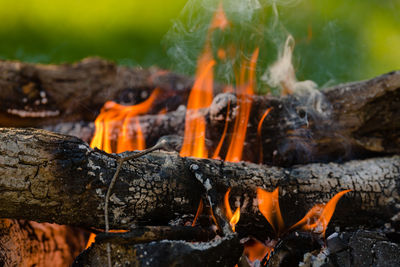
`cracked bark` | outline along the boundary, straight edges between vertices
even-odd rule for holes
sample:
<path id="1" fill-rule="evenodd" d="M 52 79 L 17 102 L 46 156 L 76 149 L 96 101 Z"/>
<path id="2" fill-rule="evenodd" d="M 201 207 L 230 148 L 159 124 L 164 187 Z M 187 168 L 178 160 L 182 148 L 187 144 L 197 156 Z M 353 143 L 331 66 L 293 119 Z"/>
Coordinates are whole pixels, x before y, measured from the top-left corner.
<path id="1" fill-rule="evenodd" d="M 252 204 L 256 187 L 260 186 L 271 190 L 279 185 L 281 194 L 281 207 L 288 225 L 302 217 L 309 208 L 318 202 L 327 202 L 336 192 L 346 189 L 355 190 L 343 198 L 339 204 L 335 217 L 338 225 L 370 225 L 386 222 L 391 218 L 399 220 L 400 178 L 399 172 L 400 164 L 399 156 L 386 157 L 351 161 L 346 163 L 310 164 L 288 168 L 272 167 L 243 162 L 239 163 L 232 163 L 208 159 L 182 158 L 176 153 L 160 152 L 152 153 L 124 164 L 110 200 L 110 228 L 122 229 L 138 223 L 164 224 L 180 214 L 194 214 L 201 196 L 205 191 L 205 184 L 210 183 L 211 189 L 207 192 L 214 204 L 222 203 L 222 198 L 228 187 L 232 187 L 231 196 L 240 196 L 243 204 L 246 198 L 248 205 L 242 209 L 243 218 L 254 213 L 255 208 Z M 0 210 L 2 217 L 51 222 L 87 227 L 104 228 L 104 196 L 111 178 L 115 171 L 116 161 L 89 148 L 87 144 L 77 138 L 34 129 L 23 129 L 1 128 L 0 133 Z"/>
<path id="2" fill-rule="evenodd" d="M 284 97 L 260 96 L 254 97 L 244 148 L 243 160 L 254 162 L 260 162 L 260 152 L 262 152 L 262 162 L 273 165 L 288 166 L 313 162 L 342 161 L 394 154 L 400 154 L 400 71 L 383 75 L 367 81 L 339 85 L 325 90 L 320 93 L 301 93 Z M 236 114 L 237 102 L 236 97 L 231 94 L 219 94 L 214 99 L 213 103 L 209 108 L 202 110 L 206 118 L 208 125 L 206 135 L 209 140 L 209 150 L 214 151 L 221 137 L 225 124 L 228 101 L 231 100 L 228 131 L 220 155 L 223 159 L 227 151 Z M 160 137 L 173 134 L 182 136 L 184 131 L 186 109 L 179 109 L 165 114 L 137 116 L 148 146 L 154 145 Z M 49 130 L 81 137 L 85 141 L 89 142 L 94 132 L 94 124 L 85 122 L 70 122 L 44 127 Z M 260 138 L 257 134 L 257 126 L 265 110 L 271 107 L 273 108 L 262 125 Z M 115 131 L 112 136 L 118 136 L 118 131 L 122 122 L 115 122 Z M 131 124 L 134 132 L 136 117 Z"/>

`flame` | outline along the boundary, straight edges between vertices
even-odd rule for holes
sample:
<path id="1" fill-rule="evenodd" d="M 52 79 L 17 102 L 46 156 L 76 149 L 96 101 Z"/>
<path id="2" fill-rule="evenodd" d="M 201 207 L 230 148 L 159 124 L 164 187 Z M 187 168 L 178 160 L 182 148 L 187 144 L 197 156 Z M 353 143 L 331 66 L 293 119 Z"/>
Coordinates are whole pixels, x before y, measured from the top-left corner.
<path id="1" fill-rule="evenodd" d="M 206 124 L 204 116 L 200 111 L 200 109 L 208 107 L 211 103 L 213 98 L 213 67 L 216 62 L 212 59 L 211 52 L 207 50 L 203 54 L 198 61 L 198 69 L 196 75 L 195 82 L 189 96 L 186 115 L 185 124 L 184 140 L 180 154 L 182 157 L 191 156 L 201 158 L 208 158 L 208 152 L 205 145 L 205 136 Z"/>
<path id="2" fill-rule="evenodd" d="M 215 29 L 219 29 L 223 30 L 229 26 L 230 24 L 223 9 L 223 7 L 222 2 L 220 2 L 218 7 L 214 14 L 209 30 L 209 32 L 211 32 Z"/>
<path id="3" fill-rule="evenodd" d="M 330 200 L 325 204 L 318 204 L 311 208 L 307 214 L 300 221 L 293 225 L 290 229 L 300 228 L 300 229 L 313 232 L 319 234 L 324 237 L 325 236 L 325 232 L 335 210 L 337 204 L 341 197 L 352 190 L 345 190 L 338 193 Z"/>
<path id="4" fill-rule="evenodd" d="M 269 107 L 264 113 L 260 121 L 259 122 L 257 129 L 257 135 L 259 142 L 260 148 L 260 152 L 259 163 L 262 163 L 263 161 L 263 148 L 262 144 L 261 135 L 262 125 L 265 119 L 272 109 L 272 107 Z"/>
<path id="5" fill-rule="evenodd" d="M 233 232 L 235 232 L 235 227 L 238 222 L 239 222 L 240 218 L 240 207 L 237 208 L 233 214 L 230 206 L 229 201 L 230 188 L 229 187 L 224 197 L 224 204 L 227 218 L 228 218 Z"/>
<path id="6" fill-rule="evenodd" d="M 260 263 L 266 256 L 268 260 L 270 256 L 274 249 L 274 247 L 272 246 L 268 246 L 261 242 L 255 239 L 251 238 L 244 245 L 244 253 L 246 257 L 247 257 L 249 261 L 254 262 L 255 262 L 257 259 Z"/>
<path id="7" fill-rule="evenodd" d="M 252 55 L 251 59 L 249 64 L 244 63 L 242 64 L 239 77 L 237 77 L 238 108 L 238 114 L 235 120 L 233 135 L 228 150 L 225 160 L 232 162 L 238 162 L 242 159 L 242 155 L 244 143 L 246 135 L 248 122 L 252 104 L 252 100 L 251 95 L 254 95 L 255 81 L 255 67 L 259 52 L 259 48 L 256 48 Z M 248 69 L 248 77 L 247 82 L 245 79 L 246 69 Z"/>
<path id="8" fill-rule="evenodd" d="M 219 142 L 215 150 L 212 158 L 215 159 L 220 159 L 219 154 L 222 147 L 223 143 L 224 142 L 228 127 L 228 123 L 230 108 L 230 101 L 228 101 L 227 110 L 227 114 L 225 120 L 225 125 L 223 131 L 223 133 Z"/>
<path id="9" fill-rule="evenodd" d="M 95 122 L 95 134 L 90 145 L 92 148 L 96 147 L 110 153 L 114 152 L 119 153 L 128 150 L 143 150 L 145 147 L 145 142 L 138 119 L 135 116 L 146 113 L 151 107 L 156 99 L 161 93 L 160 89 L 156 88 L 152 93 L 148 99 L 139 104 L 131 106 L 124 106 L 111 101 L 106 102 Z M 116 144 L 116 149 L 113 141 L 115 133 L 115 129 L 120 127 L 122 121 L 121 131 L 119 131 Z M 131 122 L 132 118 L 133 120 L 133 128 Z"/>
<path id="10" fill-rule="evenodd" d="M 284 222 L 281 213 L 279 205 L 279 186 L 272 192 L 268 192 L 260 188 L 257 188 L 257 196 L 258 206 L 260 211 L 267 220 L 272 227 L 277 237 L 283 232 L 284 228 Z"/>
<path id="11" fill-rule="evenodd" d="M 203 202 L 201 198 L 199 204 L 199 205 L 194 219 L 192 223 L 192 227 L 194 227 L 199 216 L 202 213 L 203 209 Z"/>
<path id="12" fill-rule="evenodd" d="M 200 110 L 211 105 L 213 98 L 213 69 L 216 62 L 212 56 L 211 41 L 211 33 L 216 29 L 224 30 L 229 24 L 222 7 L 222 3 L 221 2 L 214 15 L 208 31 L 208 33 L 204 49 L 198 60 L 195 81 L 188 100 L 185 124 L 184 140 L 180 154 L 182 157 L 191 156 L 201 158 L 208 158 L 208 152 L 205 143 L 205 136 L 206 124 L 205 119 Z"/>

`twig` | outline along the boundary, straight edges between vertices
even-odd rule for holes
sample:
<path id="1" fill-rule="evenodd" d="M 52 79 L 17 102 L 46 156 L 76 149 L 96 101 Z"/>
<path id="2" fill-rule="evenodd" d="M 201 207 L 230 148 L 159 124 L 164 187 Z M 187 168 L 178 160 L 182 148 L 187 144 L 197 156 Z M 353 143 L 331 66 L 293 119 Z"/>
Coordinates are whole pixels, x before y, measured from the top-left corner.
<path id="1" fill-rule="evenodd" d="M 105 222 L 105 232 L 108 233 L 110 229 L 109 228 L 109 222 L 108 209 L 110 196 L 117 179 L 123 163 L 130 160 L 143 156 L 156 150 L 166 148 L 167 146 L 167 141 L 163 139 L 156 144 L 152 147 L 144 150 L 135 154 L 124 157 L 118 155 L 110 154 L 96 148 L 95 151 L 105 155 L 114 159 L 116 159 L 117 163 L 117 168 L 111 181 L 106 194 L 105 199 L 105 206 L 104 210 Z M 108 243 L 106 248 L 107 252 L 107 256 L 108 266 L 111 267 L 111 250 L 110 243 Z"/>

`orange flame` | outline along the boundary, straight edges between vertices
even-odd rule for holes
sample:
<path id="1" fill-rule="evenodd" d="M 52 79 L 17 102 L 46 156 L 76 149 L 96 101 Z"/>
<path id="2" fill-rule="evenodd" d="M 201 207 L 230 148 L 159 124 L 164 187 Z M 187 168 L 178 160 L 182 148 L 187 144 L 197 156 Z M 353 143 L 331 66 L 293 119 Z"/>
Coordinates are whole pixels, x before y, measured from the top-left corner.
<path id="1" fill-rule="evenodd" d="M 230 188 L 229 187 L 224 197 L 224 204 L 227 218 L 230 220 L 230 224 L 233 232 L 235 232 L 235 227 L 238 222 L 239 222 L 240 218 L 240 207 L 237 208 L 233 214 L 230 206 L 229 201 Z"/>
<path id="2" fill-rule="evenodd" d="M 260 188 L 257 188 L 257 196 L 258 206 L 260 211 L 267 220 L 272 227 L 277 237 L 283 232 L 284 226 L 284 222 L 281 213 L 279 205 L 279 186 L 272 192 L 268 192 Z"/>
<path id="3" fill-rule="evenodd" d="M 253 53 L 249 64 L 242 64 L 240 72 L 240 76 L 238 78 L 237 88 L 238 90 L 238 114 L 235 120 L 233 135 L 228 150 L 225 160 L 232 162 L 238 162 L 242 159 L 242 155 L 247 129 L 248 122 L 252 104 L 252 98 L 248 96 L 254 95 L 255 81 L 255 67 L 259 52 L 258 47 Z M 249 70 L 247 83 L 245 80 L 245 76 L 247 67 Z"/>
<path id="4" fill-rule="evenodd" d="M 228 123 L 230 108 L 230 101 L 228 101 L 227 110 L 227 114 L 225 120 L 225 124 L 221 138 L 215 150 L 212 158 L 215 159 L 220 159 L 219 154 L 221 149 L 224 142 L 228 127 Z"/>
<path id="5" fill-rule="evenodd" d="M 204 50 L 198 60 L 197 69 L 195 77 L 195 82 L 189 96 L 186 115 L 185 124 L 184 140 L 180 154 L 182 157 L 191 156 L 201 158 L 208 158 L 208 152 L 205 143 L 205 137 L 206 123 L 203 114 L 201 114 L 200 109 L 205 108 L 211 105 L 213 98 L 213 68 L 216 62 L 213 58 L 210 40 L 212 32 L 216 29 L 224 30 L 229 24 L 222 7 L 221 2 L 215 13 L 210 25 Z"/>
<path id="6" fill-rule="evenodd" d="M 325 232 L 335 210 L 337 204 L 341 197 L 352 190 L 345 190 L 338 193 L 330 200 L 325 204 L 318 204 L 311 208 L 307 214 L 300 221 L 293 225 L 290 229 L 300 228 L 300 229 L 313 232 L 319 234 L 324 237 L 325 236 Z"/>
<path id="7" fill-rule="evenodd" d="M 143 150 L 145 147 L 145 142 L 138 119 L 135 116 L 146 113 L 151 107 L 158 96 L 159 96 L 161 92 L 157 87 L 147 100 L 139 104 L 131 106 L 124 106 L 111 101 L 105 103 L 99 115 L 95 121 L 95 134 L 90 145 L 92 148 L 96 147 L 110 153 L 114 152 L 119 153 L 128 150 Z M 121 131 L 117 135 L 117 141 L 115 146 L 113 141 L 115 137 L 115 129 L 117 129 L 121 126 Z M 133 128 L 131 123 L 132 117 L 134 119 Z"/>
<path id="8" fill-rule="evenodd" d="M 218 7 L 214 14 L 209 30 L 209 32 L 213 31 L 213 30 L 218 28 L 222 30 L 223 30 L 228 27 L 230 23 L 229 22 L 223 9 L 223 6 L 221 2 L 220 2 Z"/>
<path id="9" fill-rule="evenodd" d="M 201 213 L 202 213 L 203 209 L 203 202 L 201 198 L 199 204 L 199 205 L 194 219 L 192 223 L 193 228 L 196 224 L 198 218 Z"/>
<path id="10" fill-rule="evenodd" d="M 257 260 L 262 261 L 265 257 L 269 258 L 271 253 L 274 249 L 274 247 L 272 246 L 268 246 L 261 242 L 255 239 L 251 239 L 245 243 L 244 246 L 244 252 L 243 252 L 248 259 L 249 261 L 253 262 Z"/>
<path id="11" fill-rule="evenodd" d="M 260 152 L 259 161 L 260 165 L 263 161 L 263 149 L 261 137 L 261 133 L 262 125 L 266 117 L 270 112 L 272 109 L 272 107 L 269 107 L 264 113 L 258 125 L 257 130 L 257 135 L 260 147 Z"/>
<path id="12" fill-rule="evenodd" d="M 186 115 L 185 124 L 184 140 L 180 154 L 182 157 L 191 156 L 202 158 L 208 158 L 208 152 L 205 145 L 205 137 L 206 123 L 203 114 L 201 114 L 200 109 L 207 107 L 211 104 L 213 97 L 213 67 L 216 62 L 212 59 L 211 52 L 207 50 L 203 54 L 199 59 L 198 64 L 198 69 L 196 75 L 196 79 L 190 94 L 189 96 Z"/>

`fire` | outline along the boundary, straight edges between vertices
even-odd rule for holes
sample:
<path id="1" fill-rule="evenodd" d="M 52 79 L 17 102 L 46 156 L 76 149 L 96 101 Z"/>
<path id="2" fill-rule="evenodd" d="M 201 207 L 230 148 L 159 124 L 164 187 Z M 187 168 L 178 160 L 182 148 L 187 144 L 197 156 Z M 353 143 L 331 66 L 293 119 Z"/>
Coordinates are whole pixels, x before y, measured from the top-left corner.
<path id="1" fill-rule="evenodd" d="M 246 135 L 248 122 L 250 114 L 252 104 L 252 100 L 251 96 L 254 95 L 255 81 L 255 67 L 259 52 L 258 47 L 253 53 L 250 62 L 247 64 L 242 64 L 239 77 L 237 77 L 237 85 L 238 103 L 239 109 L 238 114 L 235 120 L 234 130 L 232 137 L 225 160 L 232 162 L 238 162 L 242 159 L 242 155 L 244 143 Z M 246 81 L 246 71 L 248 68 L 248 76 Z"/>
<path id="2" fill-rule="evenodd" d="M 263 150 L 261 137 L 261 133 L 262 125 L 265 119 L 272 109 L 273 108 L 268 108 L 264 113 L 262 117 L 259 122 L 257 129 L 257 136 L 260 147 L 260 152 L 259 161 L 260 165 L 263 161 Z"/>
<path id="3" fill-rule="evenodd" d="M 212 56 L 211 41 L 211 33 L 216 29 L 224 30 L 229 24 L 221 4 L 220 5 L 215 13 L 209 29 L 204 50 L 198 60 L 195 81 L 188 100 L 185 124 L 184 140 L 180 154 L 182 157 L 191 156 L 201 158 L 208 158 L 208 151 L 205 145 L 205 140 L 206 124 L 204 116 L 201 112 L 201 109 L 211 105 L 213 98 L 213 69 L 216 62 Z"/>
<path id="4" fill-rule="evenodd" d="M 161 91 L 157 88 L 152 93 L 148 99 L 139 104 L 131 106 L 124 106 L 111 101 L 106 102 L 95 122 L 95 133 L 90 145 L 92 148 L 96 147 L 110 153 L 114 152 L 118 153 L 130 150 L 141 150 L 145 149 L 145 142 L 138 119 L 135 117 L 138 115 L 147 113 L 149 111 L 157 97 L 160 95 Z M 117 131 L 117 139 L 115 143 L 114 136 Z M 133 128 L 131 121 L 133 120 Z"/>
<path id="5" fill-rule="evenodd" d="M 284 222 L 281 213 L 279 205 L 279 186 L 272 192 L 268 192 L 260 188 L 257 188 L 257 196 L 258 206 L 260 211 L 267 220 L 272 227 L 277 237 L 283 232 L 284 228 Z"/>
<path id="6" fill-rule="evenodd" d="M 208 152 L 205 143 L 206 122 L 204 117 L 200 110 L 200 109 L 208 107 L 211 103 L 213 98 L 213 67 L 215 64 L 210 51 L 207 49 L 200 57 L 198 61 L 198 69 L 196 75 L 195 81 L 188 100 L 185 124 L 184 140 L 180 154 L 183 157 L 188 156 L 192 156 L 200 158 L 208 158 Z"/>
<path id="7" fill-rule="evenodd" d="M 237 208 L 233 214 L 230 206 L 229 201 L 230 188 L 229 187 L 224 197 L 224 203 L 227 219 L 228 217 L 233 232 L 235 232 L 235 227 L 238 222 L 239 222 L 240 218 L 240 207 Z"/>
<path id="8" fill-rule="evenodd" d="M 251 262 L 255 262 L 256 260 L 261 261 L 267 256 L 267 260 L 274 249 L 274 246 L 267 245 L 257 240 L 252 238 L 247 241 L 244 245 L 244 253 L 249 261 Z"/>
<path id="9" fill-rule="evenodd" d="M 330 199 L 328 203 L 324 204 L 318 204 L 311 208 L 307 214 L 298 222 L 289 229 L 299 228 L 305 231 L 310 231 L 314 233 L 319 234 L 324 237 L 325 236 L 325 232 L 335 210 L 337 204 L 341 197 L 352 190 L 345 190 L 338 193 L 331 199 Z"/>

